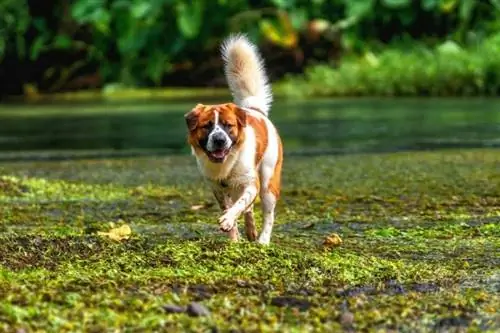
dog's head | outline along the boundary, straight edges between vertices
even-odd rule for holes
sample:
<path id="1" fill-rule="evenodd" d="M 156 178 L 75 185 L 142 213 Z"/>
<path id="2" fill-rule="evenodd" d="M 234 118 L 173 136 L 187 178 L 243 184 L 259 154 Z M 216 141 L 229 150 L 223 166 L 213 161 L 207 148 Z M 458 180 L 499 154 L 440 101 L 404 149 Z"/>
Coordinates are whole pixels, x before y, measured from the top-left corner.
<path id="1" fill-rule="evenodd" d="M 246 112 L 233 103 L 226 103 L 228 104 L 210 105 L 199 104 L 184 116 L 189 133 L 188 136 L 188 143 L 197 151 L 203 151 L 212 162 L 217 163 L 223 163 L 232 149 L 238 146 L 242 143 L 244 137 L 244 133 L 243 129 L 246 125 Z"/>

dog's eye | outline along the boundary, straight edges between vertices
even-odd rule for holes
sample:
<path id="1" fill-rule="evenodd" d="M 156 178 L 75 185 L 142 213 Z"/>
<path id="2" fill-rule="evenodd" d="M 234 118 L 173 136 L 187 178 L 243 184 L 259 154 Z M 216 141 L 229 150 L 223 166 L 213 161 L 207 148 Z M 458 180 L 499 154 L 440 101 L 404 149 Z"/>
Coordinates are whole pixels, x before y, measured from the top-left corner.
<path id="1" fill-rule="evenodd" d="M 205 129 L 210 129 L 212 127 L 212 123 L 210 122 L 206 124 L 202 127 Z"/>
<path id="2" fill-rule="evenodd" d="M 225 127 L 230 128 L 234 126 L 233 124 L 226 122 L 222 122 L 222 125 Z"/>

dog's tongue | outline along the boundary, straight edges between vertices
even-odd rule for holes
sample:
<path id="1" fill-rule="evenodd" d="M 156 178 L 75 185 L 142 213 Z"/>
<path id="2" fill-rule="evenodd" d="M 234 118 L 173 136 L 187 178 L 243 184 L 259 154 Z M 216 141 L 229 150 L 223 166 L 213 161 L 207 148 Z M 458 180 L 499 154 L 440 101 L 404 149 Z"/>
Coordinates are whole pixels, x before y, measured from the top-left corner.
<path id="1" fill-rule="evenodd" d="M 223 150 L 217 150 L 212 152 L 212 155 L 217 158 L 223 158 L 225 155 L 226 151 L 222 149 Z"/>

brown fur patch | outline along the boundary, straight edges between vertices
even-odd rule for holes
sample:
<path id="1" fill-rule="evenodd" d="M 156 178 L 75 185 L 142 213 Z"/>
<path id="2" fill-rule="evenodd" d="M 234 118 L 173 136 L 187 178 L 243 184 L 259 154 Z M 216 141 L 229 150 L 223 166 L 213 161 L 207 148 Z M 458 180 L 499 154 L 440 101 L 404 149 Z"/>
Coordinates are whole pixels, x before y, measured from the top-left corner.
<path id="1" fill-rule="evenodd" d="M 262 160 L 265 151 L 268 145 L 268 132 L 265 120 L 249 115 L 247 117 L 247 123 L 254 129 L 256 140 L 256 146 L 255 165 L 257 166 Z"/>
<path id="2" fill-rule="evenodd" d="M 206 138 L 209 134 L 209 130 L 207 128 L 215 121 L 215 112 L 219 112 L 219 123 L 228 125 L 230 126 L 229 133 L 231 137 L 235 139 L 234 146 L 239 146 L 244 140 L 244 133 L 243 128 L 246 124 L 247 118 L 246 112 L 233 103 L 224 103 L 226 104 L 208 105 L 199 104 L 191 111 L 185 115 L 187 126 L 189 131 L 188 136 L 188 143 L 194 147 L 196 151 L 200 150 L 199 142 Z"/>
<path id="3" fill-rule="evenodd" d="M 280 138 L 278 136 L 278 158 L 274 171 L 273 175 L 270 180 L 268 186 L 268 190 L 278 199 L 280 195 L 281 183 L 281 173 L 283 161 L 283 148 L 282 143 Z"/>

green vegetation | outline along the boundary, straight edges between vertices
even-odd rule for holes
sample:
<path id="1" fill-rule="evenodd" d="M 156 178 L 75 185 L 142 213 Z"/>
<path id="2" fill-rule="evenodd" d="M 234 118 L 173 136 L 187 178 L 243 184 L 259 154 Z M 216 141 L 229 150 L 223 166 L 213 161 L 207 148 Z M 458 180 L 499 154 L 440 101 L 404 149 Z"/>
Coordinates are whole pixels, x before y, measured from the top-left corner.
<path id="1" fill-rule="evenodd" d="M 347 59 L 336 69 L 326 65 L 319 65 L 309 68 L 303 76 L 289 78 L 284 87 L 286 95 L 295 97 L 328 96 L 497 96 L 500 92 L 500 58 L 496 55 L 500 54 L 500 34 L 474 47 L 463 49 L 454 43 L 448 42 L 434 49 L 429 49 L 424 47 L 409 49 L 386 49 L 378 54 L 368 53 L 363 57 L 358 57 Z"/>
<path id="2" fill-rule="evenodd" d="M 464 328 L 469 332 L 493 332 L 500 328 L 499 308 L 500 192 L 499 154 L 495 149 L 453 151 L 359 155 L 336 157 L 287 157 L 284 175 L 284 194 L 278 208 L 277 222 L 271 247 L 262 247 L 246 242 L 231 244 L 217 231 L 216 220 L 218 210 L 207 188 L 201 187 L 194 161 L 189 157 L 175 157 L 2 164 L 0 182 L 0 292 L 0 330 L 11 331 L 18 329 L 64 332 L 128 329 L 182 331 L 230 330 L 294 332 L 317 329 L 351 329 L 358 331 L 393 330 L 419 332 Z M 166 313 L 164 305 L 185 305 L 194 301 L 202 304 L 212 313 L 205 317 L 192 317 L 185 313 Z M 133 231 L 128 239 L 114 241 L 97 233 L 127 224 Z M 342 244 L 330 247 L 322 243 L 333 232 L 342 237 Z"/>
<path id="3" fill-rule="evenodd" d="M 226 1 L 144 0 L 78 1 L 56 0 L 49 3 L 6 0 L 0 4 L 0 62 L 7 65 L 0 73 L 7 83 L 0 91 L 11 94 L 23 93 L 29 97 L 37 96 L 38 92 L 48 93 L 100 88 L 110 89 L 167 86 L 221 86 L 223 81 L 218 49 L 221 39 L 231 32 L 245 31 L 261 46 L 273 79 L 279 79 L 288 73 L 302 73 L 308 67 L 306 83 L 312 81 L 308 91 L 317 95 L 357 95 L 361 94 L 402 95 L 428 94 L 437 95 L 498 94 L 498 61 L 488 51 L 498 51 L 498 46 L 486 41 L 500 29 L 500 2 L 496 0 L 360 0 L 308 1 L 302 0 Z M 435 55 L 433 50 L 447 41 L 467 50 L 457 55 Z M 368 54 L 381 52 L 378 69 L 373 69 L 373 63 L 360 61 Z M 328 89 L 316 88 L 326 75 Z M 435 67 L 446 66 L 443 76 Z M 428 78 L 431 88 L 422 88 Z M 393 77 L 400 77 L 400 81 L 393 83 Z M 340 64 L 340 71 L 332 70 Z M 344 82 L 330 82 L 342 78 Z"/>

